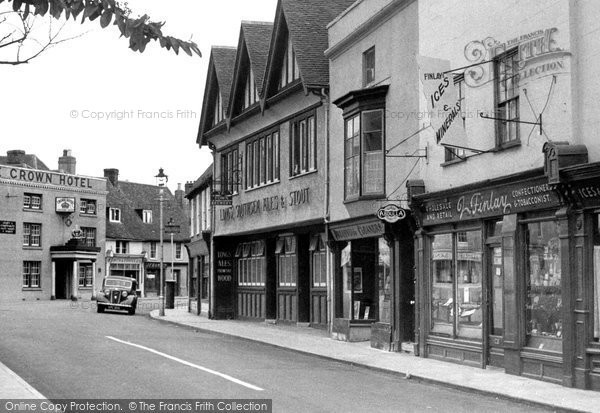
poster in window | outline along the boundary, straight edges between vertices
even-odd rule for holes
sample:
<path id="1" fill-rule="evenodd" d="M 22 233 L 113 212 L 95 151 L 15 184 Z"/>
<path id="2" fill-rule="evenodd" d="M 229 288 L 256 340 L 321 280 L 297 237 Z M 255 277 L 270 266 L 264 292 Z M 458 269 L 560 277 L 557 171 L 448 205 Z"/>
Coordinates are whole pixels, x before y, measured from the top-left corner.
<path id="1" fill-rule="evenodd" d="M 362 278 L 362 268 L 360 267 L 355 267 L 353 273 L 353 287 L 354 293 L 362 293 L 362 289 L 363 289 L 362 285 L 363 281 Z"/>

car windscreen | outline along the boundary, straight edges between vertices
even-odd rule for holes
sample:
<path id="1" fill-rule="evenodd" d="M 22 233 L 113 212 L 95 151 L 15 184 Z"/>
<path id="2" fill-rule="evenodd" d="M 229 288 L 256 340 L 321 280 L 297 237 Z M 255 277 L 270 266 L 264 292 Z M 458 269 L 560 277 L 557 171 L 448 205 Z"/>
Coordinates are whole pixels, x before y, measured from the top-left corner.
<path id="1" fill-rule="evenodd" d="M 109 287 L 124 288 L 130 289 L 132 285 L 132 281 L 121 280 L 113 279 L 106 279 L 105 282 L 105 287 Z"/>

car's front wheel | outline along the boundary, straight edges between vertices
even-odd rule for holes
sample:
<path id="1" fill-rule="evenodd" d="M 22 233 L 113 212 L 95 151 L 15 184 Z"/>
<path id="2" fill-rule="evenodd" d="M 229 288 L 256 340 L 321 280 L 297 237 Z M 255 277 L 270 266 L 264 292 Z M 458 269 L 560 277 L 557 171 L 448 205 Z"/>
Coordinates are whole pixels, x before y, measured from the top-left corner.
<path id="1" fill-rule="evenodd" d="M 97 304 L 97 313 L 104 313 L 104 311 L 105 309 L 103 305 Z"/>
<path id="2" fill-rule="evenodd" d="M 135 315 L 136 308 L 135 310 L 135 308 L 131 308 L 128 310 L 128 314 L 131 315 Z"/>

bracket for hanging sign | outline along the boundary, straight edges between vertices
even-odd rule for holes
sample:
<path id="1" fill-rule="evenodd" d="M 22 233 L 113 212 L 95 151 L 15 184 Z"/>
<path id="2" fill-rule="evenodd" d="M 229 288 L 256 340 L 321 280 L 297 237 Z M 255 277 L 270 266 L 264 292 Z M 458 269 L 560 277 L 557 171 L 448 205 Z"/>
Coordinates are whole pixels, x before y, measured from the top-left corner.
<path id="1" fill-rule="evenodd" d="M 481 118 L 486 119 L 504 122 L 511 122 L 523 124 L 538 125 L 539 125 L 540 135 L 544 134 L 543 133 L 542 119 L 542 115 L 541 113 L 538 117 L 538 122 L 520 121 L 522 120 L 510 119 L 498 118 L 485 115 L 484 114 L 483 112 L 480 112 L 479 115 Z"/>
<path id="2" fill-rule="evenodd" d="M 392 158 L 423 158 L 427 159 L 428 155 L 428 148 L 426 147 L 422 149 L 418 149 L 414 152 L 424 153 L 422 154 L 414 154 L 414 153 L 410 155 L 404 154 L 406 155 L 390 155 L 386 153 L 385 157 Z M 388 151 L 387 151 L 385 152 L 390 152 Z"/>

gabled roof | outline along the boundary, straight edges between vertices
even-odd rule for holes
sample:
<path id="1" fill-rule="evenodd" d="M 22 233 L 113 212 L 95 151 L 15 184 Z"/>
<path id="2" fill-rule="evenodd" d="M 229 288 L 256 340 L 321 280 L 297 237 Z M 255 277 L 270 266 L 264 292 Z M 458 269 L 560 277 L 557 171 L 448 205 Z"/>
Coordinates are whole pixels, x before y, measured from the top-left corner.
<path id="1" fill-rule="evenodd" d="M 279 0 L 277 7 L 275 22 L 267 64 L 264 89 L 268 93 L 272 85 L 278 81 L 279 67 L 274 63 L 277 53 L 281 53 L 281 48 L 285 46 L 282 37 L 285 32 L 286 26 L 293 46 L 300 71 L 301 78 L 305 88 L 312 88 L 327 87 L 329 83 L 329 69 L 328 60 L 323 53 L 328 47 L 328 38 L 327 25 L 357 0 Z"/>
<path id="2" fill-rule="evenodd" d="M 248 71 L 248 67 L 252 69 L 259 96 L 262 95 L 264 76 L 273 27 L 273 23 L 269 22 L 243 21 L 241 25 L 236 57 L 234 73 L 230 96 L 229 105 L 227 113 L 233 116 L 237 97 L 239 93 L 243 93 Z M 249 67 L 246 63 L 246 55 L 249 61 Z"/>
<path id="3" fill-rule="evenodd" d="M 199 191 L 209 186 L 213 175 L 213 168 L 211 164 L 192 185 L 188 188 L 186 192 L 185 197 L 189 199 L 193 198 Z"/>
<path id="4" fill-rule="evenodd" d="M 212 110 L 212 106 L 217 93 L 220 89 L 224 111 L 226 112 L 228 107 L 236 57 L 236 48 L 225 46 L 213 46 L 211 49 L 206 82 L 204 91 L 203 104 L 197 140 L 198 145 L 203 145 L 203 133 L 210 129 L 210 125 L 207 124 L 209 115 L 209 110 Z"/>
<path id="5" fill-rule="evenodd" d="M 157 186 L 119 181 L 116 187 L 107 179 L 107 208 L 119 208 L 121 213 L 121 223 L 110 222 L 107 218 L 106 229 L 106 239 L 137 241 L 160 241 L 160 205 L 159 198 L 161 189 Z M 179 207 L 173 195 L 168 188 L 164 188 L 163 215 L 163 220 L 165 224 L 172 218 L 175 224 L 180 225 L 180 232 L 173 235 L 175 241 L 185 241 L 189 239 L 189 225 L 187 217 L 183 209 Z M 144 223 L 139 213 L 143 210 L 152 210 L 152 223 L 148 224 Z"/>

